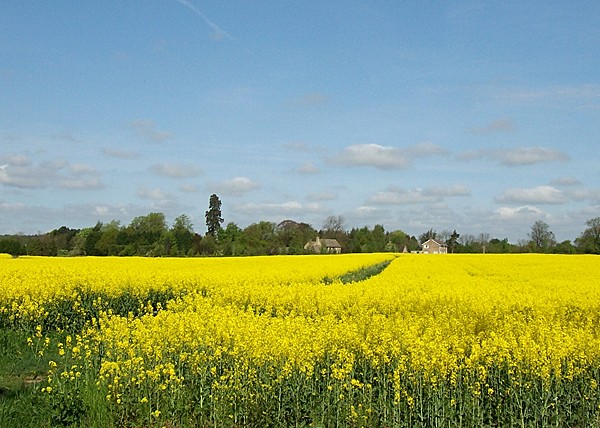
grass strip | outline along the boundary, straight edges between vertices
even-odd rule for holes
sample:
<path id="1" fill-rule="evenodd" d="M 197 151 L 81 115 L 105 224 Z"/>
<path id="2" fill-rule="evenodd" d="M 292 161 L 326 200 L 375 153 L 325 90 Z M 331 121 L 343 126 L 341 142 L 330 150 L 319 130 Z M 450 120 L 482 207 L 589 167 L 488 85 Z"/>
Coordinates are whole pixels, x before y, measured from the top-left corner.
<path id="1" fill-rule="evenodd" d="M 373 276 L 380 274 L 384 269 L 388 267 L 392 260 L 386 260 L 386 261 L 370 266 L 346 273 L 337 277 L 332 278 L 327 276 L 322 279 L 322 284 L 328 285 L 333 283 L 339 281 L 344 284 L 349 284 L 351 283 L 363 281 Z"/>

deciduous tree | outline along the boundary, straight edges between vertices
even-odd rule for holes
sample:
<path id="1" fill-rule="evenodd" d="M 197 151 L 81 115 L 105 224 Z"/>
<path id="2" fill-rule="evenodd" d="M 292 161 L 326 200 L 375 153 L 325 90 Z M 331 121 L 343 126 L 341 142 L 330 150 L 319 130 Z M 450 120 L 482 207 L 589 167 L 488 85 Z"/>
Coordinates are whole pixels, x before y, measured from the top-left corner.
<path id="1" fill-rule="evenodd" d="M 193 236 L 194 232 L 192 223 L 188 216 L 184 214 L 182 214 L 175 219 L 170 231 L 174 240 L 177 249 L 176 253 L 179 255 L 187 255 L 190 250 L 192 246 Z"/>
<path id="2" fill-rule="evenodd" d="M 538 219 L 531 227 L 531 231 L 529 234 L 529 238 L 535 249 L 540 250 L 546 250 L 552 246 L 556 244 L 554 233 L 550 230 L 550 226 L 546 223 Z"/>
<path id="3" fill-rule="evenodd" d="M 576 241 L 578 247 L 581 252 L 587 253 L 600 254 L 600 217 L 596 217 L 586 221 L 586 225 L 587 227 Z"/>

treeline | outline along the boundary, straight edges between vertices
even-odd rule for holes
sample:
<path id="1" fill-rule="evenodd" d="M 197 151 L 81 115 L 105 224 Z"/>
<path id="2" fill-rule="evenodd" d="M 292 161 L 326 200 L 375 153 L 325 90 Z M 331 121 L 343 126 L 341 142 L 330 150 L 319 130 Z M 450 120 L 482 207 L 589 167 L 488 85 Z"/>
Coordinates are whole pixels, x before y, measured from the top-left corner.
<path id="1" fill-rule="evenodd" d="M 0 252 L 15 255 L 62 256 L 146 256 L 154 257 L 169 256 L 242 256 L 288 254 L 304 254 L 310 252 L 304 248 L 306 243 L 318 237 L 337 239 L 345 252 L 403 251 L 404 246 L 414 251 L 420 247 L 415 237 L 410 237 L 401 231 L 385 232 L 383 226 L 378 225 L 373 228 L 352 229 L 348 233 L 339 227 L 317 230 L 309 224 L 288 220 L 277 223 L 263 221 L 241 228 L 231 221 L 224 227 L 217 227 L 203 235 L 194 231 L 192 223 L 187 215 L 178 216 L 169 228 L 163 213 L 151 213 L 133 219 L 129 225 L 123 227 L 117 220 L 105 224 L 98 222 L 95 226 L 82 229 L 73 229 L 63 226 L 45 234 L 33 235 L 13 235 L 0 237 Z"/>
<path id="2" fill-rule="evenodd" d="M 319 231 L 307 223 L 288 220 L 278 223 L 263 221 L 242 228 L 231 222 L 221 228 L 219 220 L 211 232 L 204 235 L 196 233 L 188 216 L 182 215 L 176 218 L 169 227 L 163 213 L 151 213 L 134 218 L 126 227 L 115 220 L 105 224 L 100 222 L 92 227 L 81 229 L 72 229 L 64 226 L 47 233 L 35 235 L 6 235 L 0 237 L 0 252 L 14 255 L 61 256 L 144 256 L 156 257 L 167 256 L 243 256 L 308 253 L 304 245 L 317 237 L 337 240 L 345 253 L 420 251 L 422 242 L 430 238 L 447 245 L 449 253 L 512 253 L 533 252 L 556 253 L 585 253 L 600 254 L 600 217 L 586 221 L 587 227 L 575 241 L 556 242 L 547 224 L 537 221 L 526 238 L 515 245 L 505 239 L 492 238 L 487 234 L 461 236 L 456 230 L 437 232 L 431 229 L 415 238 L 400 230 L 386 231 L 382 225 L 345 230 L 341 216 L 327 218 Z"/>

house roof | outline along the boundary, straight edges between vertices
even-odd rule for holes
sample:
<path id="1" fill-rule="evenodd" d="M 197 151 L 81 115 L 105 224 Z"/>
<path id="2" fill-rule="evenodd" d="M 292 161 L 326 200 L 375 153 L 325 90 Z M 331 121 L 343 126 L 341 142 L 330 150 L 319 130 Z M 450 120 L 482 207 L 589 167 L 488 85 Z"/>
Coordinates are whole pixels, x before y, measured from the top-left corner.
<path id="1" fill-rule="evenodd" d="M 439 246 L 447 246 L 444 244 L 440 243 L 435 240 L 430 238 L 431 239 L 429 239 L 421 244 L 421 245 L 425 245 L 427 243 L 434 243 L 438 245 Z"/>
<path id="2" fill-rule="evenodd" d="M 335 239 L 320 239 L 321 244 L 327 248 L 341 248 L 341 246 L 337 240 Z"/>
<path id="3" fill-rule="evenodd" d="M 305 249 L 311 248 L 318 253 L 323 247 L 329 249 L 341 249 L 341 245 L 339 243 L 336 239 L 327 239 L 329 238 L 320 239 L 318 236 L 315 241 L 310 241 L 304 245 Z"/>

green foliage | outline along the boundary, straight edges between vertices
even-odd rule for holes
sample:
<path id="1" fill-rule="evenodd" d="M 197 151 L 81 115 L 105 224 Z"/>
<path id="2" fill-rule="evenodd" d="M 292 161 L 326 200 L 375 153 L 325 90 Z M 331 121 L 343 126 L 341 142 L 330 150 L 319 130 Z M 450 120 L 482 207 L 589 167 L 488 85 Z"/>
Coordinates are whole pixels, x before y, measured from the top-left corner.
<path id="1" fill-rule="evenodd" d="M 455 229 L 447 241 L 448 250 L 450 253 L 454 253 L 458 244 L 458 240 L 460 236 L 460 235 Z"/>
<path id="2" fill-rule="evenodd" d="M 424 233 L 420 235 L 418 239 L 421 244 L 425 242 L 430 239 L 432 239 L 436 240 L 437 236 L 437 232 L 433 229 L 430 229 Z"/>
<path id="3" fill-rule="evenodd" d="M 600 254 L 600 217 L 596 217 L 586 221 L 586 228 L 579 237 L 576 241 L 577 245 L 581 252 L 585 253 L 596 254 Z"/>
<path id="4" fill-rule="evenodd" d="M 192 222 L 187 215 L 183 214 L 175 219 L 170 232 L 172 239 L 172 245 L 173 249 L 169 251 L 169 255 L 184 256 L 188 254 L 192 247 L 193 243 L 193 237 L 194 235 Z"/>
<path id="5" fill-rule="evenodd" d="M 323 277 L 322 282 L 325 284 L 330 284 L 339 281 L 344 284 L 356 282 L 363 281 L 382 272 L 386 268 L 388 267 L 392 260 L 388 260 L 381 263 L 374 265 L 362 268 L 358 270 L 349 272 L 342 275 L 336 278 Z"/>
<path id="6" fill-rule="evenodd" d="M 115 295 L 78 288 L 71 296 L 54 299 L 50 302 L 42 305 L 38 309 L 39 315 L 32 319 L 28 316 L 24 318 L 15 318 L 15 314 L 8 312 L 0 313 L 0 328 L 17 329 L 27 332 L 33 332 L 37 326 L 41 326 L 44 330 L 80 332 L 91 322 L 97 320 L 101 312 L 111 313 L 118 316 L 129 317 L 138 317 L 144 314 L 156 315 L 161 309 L 166 307 L 169 301 L 184 295 L 185 293 L 175 293 L 171 288 L 159 289 L 151 289 L 141 294 L 128 290 L 124 290 Z M 17 306 L 22 302 L 16 302 Z"/>
<path id="7" fill-rule="evenodd" d="M 276 237 L 279 247 L 279 253 L 292 254 L 301 254 L 305 253 L 304 245 L 311 240 L 317 235 L 317 231 L 313 227 L 306 223 L 300 223 L 290 220 L 286 220 L 279 223 L 276 227 Z"/>
<path id="8" fill-rule="evenodd" d="M 315 237 L 337 239 L 345 253 L 381 252 L 396 252 L 420 250 L 419 240 L 423 242 L 431 237 L 448 245 L 448 253 L 500 253 L 539 252 L 569 254 L 574 253 L 600 254 L 600 217 L 589 219 L 586 223 L 586 228 L 574 242 L 566 241 L 558 243 L 546 223 L 538 221 L 533 225 L 526 241 L 511 245 L 507 239 L 490 239 L 489 234 L 482 233 L 477 236 L 459 234 L 456 230 L 438 233 L 432 228 L 416 238 L 401 230 L 386 231 L 383 225 L 345 230 L 342 216 L 329 216 L 323 224 L 323 229 L 318 232 L 309 224 L 286 219 L 277 225 L 266 221 L 257 222 L 243 229 L 231 222 L 222 229 L 221 202 L 216 194 L 212 194 L 209 203 L 209 209 L 206 213 L 208 232 L 204 237 L 194 232 L 190 218 L 184 214 L 177 217 L 169 229 L 163 213 L 152 213 L 134 218 L 128 226 L 121 226 L 117 220 L 105 224 L 98 222 L 95 226 L 78 230 L 63 226 L 43 235 L 23 236 L 17 235 L 0 237 L 0 252 L 14 255 L 65 256 L 146 256 L 151 257 L 174 256 L 180 257 L 200 255 L 207 256 L 231 256 L 285 254 L 305 254 L 304 245 Z"/>
<path id="9" fill-rule="evenodd" d="M 554 233 L 550 230 L 550 226 L 546 223 L 540 220 L 538 220 L 531 226 L 531 230 L 529 234 L 530 242 L 535 250 L 545 252 L 552 246 L 556 244 Z"/>
<path id="10" fill-rule="evenodd" d="M 10 329 L 0 328 L 0 427 L 28 427 L 49 426 L 49 409 L 39 394 L 39 388 L 45 378 L 48 367 L 48 361 L 57 357 L 56 353 L 42 347 L 36 347 L 28 345 L 28 334 L 22 331 Z"/>
<path id="11" fill-rule="evenodd" d="M 51 401 L 51 406 L 50 413 L 52 426 L 72 426 L 81 420 L 87 412 L 79 391 L 70 391 L 67 394 L 57 395 L 55 399 Z"/>
<path id="12" fill-rule="evenodd" d="M 263 221 L 262 222 L 250 224 L 243 232 L 242 240 L 244 248 L 244 255 L 252 256 L 257 255 L 268 255 L 277 254 L 276 231 L 276 227 L 275 223 Z"/>
<path id="13" fill-rule="evenodd" d="M 14 257 L 25 254 L 25 250 L 20 242 L 15 238 L 8 237 L 0 239 L 0 253 L 10 254 Z"/>
<path id="14" fill-rule="evenodd" d="M 222 204 L 219 198 L 216 194 L 212 194 L 209 199 L 209 207 L 205 214 L 207 229 L 207 234 L 214 237 L 217 233 L 221 226 L 224 220 L 221 216 L 221 206 Z"/>

